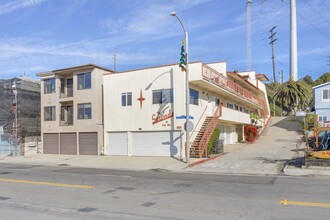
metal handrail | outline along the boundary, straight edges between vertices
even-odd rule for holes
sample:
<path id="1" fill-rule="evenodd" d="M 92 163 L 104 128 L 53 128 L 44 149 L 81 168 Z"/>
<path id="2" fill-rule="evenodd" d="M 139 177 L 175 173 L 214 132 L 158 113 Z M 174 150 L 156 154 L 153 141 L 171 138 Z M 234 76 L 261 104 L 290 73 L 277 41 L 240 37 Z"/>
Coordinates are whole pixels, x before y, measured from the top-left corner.
<path id="1" fill-rule="evenodd" d="M 262 100 L 258 97 L 249 91 L 233 81 L 229 79 L 212 68 L 204 64 L 203 65 L 203 69 L 202 73 L 203 77 L 204 77 L 210 80 L 216 84 L 222 87 L 223 87 L 231 92 L 244 98 L 250 101 L 255 104 L 262 106 L 263 106 Z"/>
<path id="2" fill-rule="evenodd" d="M 204 115 L 205 112 L 208 107 L 207 105 L 204 110 L 197 123 L 190 135 L 190 139 L 191 138 L 197 127 L 201 120 L 203 115 Z"/>

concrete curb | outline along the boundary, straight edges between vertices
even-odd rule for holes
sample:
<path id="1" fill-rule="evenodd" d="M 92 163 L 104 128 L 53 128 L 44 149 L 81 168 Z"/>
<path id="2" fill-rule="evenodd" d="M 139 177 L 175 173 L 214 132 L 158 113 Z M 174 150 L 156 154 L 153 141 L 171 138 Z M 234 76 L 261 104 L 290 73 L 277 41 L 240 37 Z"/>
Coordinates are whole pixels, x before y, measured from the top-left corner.
<path id="1" fill-rule="evenodd" d="M 291 176 L 329 176 L 330 178 L 330 168 L 328 167 L 312 167 L 304 168 L 306 167 L 298 168 L 297 168 L 293 166 L 289 166 L 287 165 L 283 170 L 284 174 Z"/>
<path id="2" fill-rule="evenodd" d="M 184 169 L 193 167 L 194 166 L 198 165 L 202 163 L 209 162 L 207 161 L 213 160 L 220 157 L 221 156 L 227 154 L 225 153 L 221 153 L 221 154 L 213 156 L 213 157 L 208 158 L 200 160 L 190 164 L 186 167 Z"/>

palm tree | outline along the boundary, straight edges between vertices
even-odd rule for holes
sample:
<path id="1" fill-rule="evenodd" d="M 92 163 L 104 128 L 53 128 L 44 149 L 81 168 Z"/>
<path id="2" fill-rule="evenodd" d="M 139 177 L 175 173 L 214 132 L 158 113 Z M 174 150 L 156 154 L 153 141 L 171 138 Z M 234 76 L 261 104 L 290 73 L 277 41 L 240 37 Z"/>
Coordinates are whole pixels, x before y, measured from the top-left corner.
<path id="1" fill-rule="evenodd" d="M 309 91 L 308 87 L 304 81 L 294 81 L 291 77 L 288 81 L 281 85 L 280 86 L 279 88 L 275 93 L 272 100 L 274 100 L 274 99 L 278 101 L 287 107 L 289 112 L 287 113 L 289 114 L 293 112 L 295 114 L 298 109 L 300 110 L 304 110 L 308 105 L 308 99 L 309 101 L 311 95 L 311 91 Z"/>

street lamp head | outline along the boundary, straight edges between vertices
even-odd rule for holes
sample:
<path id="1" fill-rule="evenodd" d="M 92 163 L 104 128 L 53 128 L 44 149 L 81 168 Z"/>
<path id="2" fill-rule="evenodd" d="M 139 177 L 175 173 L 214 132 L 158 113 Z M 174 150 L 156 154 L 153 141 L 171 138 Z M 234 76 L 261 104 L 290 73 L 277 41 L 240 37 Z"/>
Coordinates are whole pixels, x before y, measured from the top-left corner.
<path id="1" fill-rule="evenodd" d="M 176 16 L 176 12 L 171 12 L 170 15 L 172 16 Z"/>

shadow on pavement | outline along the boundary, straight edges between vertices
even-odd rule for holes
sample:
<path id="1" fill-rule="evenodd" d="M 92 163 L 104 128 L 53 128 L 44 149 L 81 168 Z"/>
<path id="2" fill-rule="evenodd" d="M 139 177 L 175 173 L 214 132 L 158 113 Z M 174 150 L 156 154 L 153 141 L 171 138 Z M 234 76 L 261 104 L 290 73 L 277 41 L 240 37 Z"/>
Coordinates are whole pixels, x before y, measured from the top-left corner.
<path id="1" fill-rule="evenodd" d="M 301 118 L 292 116 L 290 117 L 285 117 L 281 120 L 275 123 L 275 124 L 270 125 L 273 126 L 285 129 L 288 131 L 296 131 L 298 132 L 302 130 L 302 127 L 300 123 L 295 120 L 299 120 Z"/>

